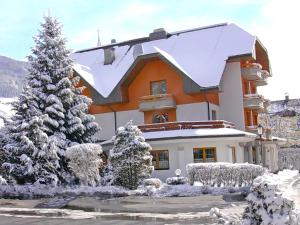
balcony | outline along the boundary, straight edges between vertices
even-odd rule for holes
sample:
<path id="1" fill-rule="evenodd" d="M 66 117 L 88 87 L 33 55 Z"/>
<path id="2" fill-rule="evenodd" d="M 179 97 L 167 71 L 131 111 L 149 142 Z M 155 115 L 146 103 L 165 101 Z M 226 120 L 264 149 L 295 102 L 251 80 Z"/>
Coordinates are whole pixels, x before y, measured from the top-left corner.
<path id="1" fill-rule="evenodd" d="M 172 122 L 162 123 L 150 124 L 140 125 L 139 128 L 142 132 L 165 131 L 170 130 L 176 130 L 195 129 L 199 129 L 212 128 L 210 129 L 217 128 L 234 128 L 234 124 L 226 121 L 220 120 L 215 120 L 213 121 L 192 121 Z"/>
<path id="2" fill-rule="evenodd" d="M 256 63 L 247 64 L 247 65 L 241 69 L 241 73 L 244 79 L 249 80 L 259 80 L 263 77 L 261 77 L 261 72 L 262 66 L 260 64 Z"/>
<path id="3" fill-rule="evenodd" d="M 139 105 L 139 110 L 142 111 L 150 111 L 159 109 L 163 109 L 176 108 L 176 104 L 175 100 L 171 94 L 159 94 L 157 95 L 150 95 L 141 97 Z"/>
<path id="4" fill-rule="evenodd" d="M 268 77 L 270 77 L 270 76 L 269 72 L 265 70 L 261 70 L 261 79 L 255 80 L 255 85 L 258 86 L 263 86 L 268 84 L 268 80 L 267 82 Z"/>
<path id="5" fill-rule="evenodd" d="M 244 108 L 250 109 L 253 110 L 263 110 L 264 108 L 264 103 L 265 101 L 262 95 L 254 94 L 247 94 L 245 95 L 244 96 Z"/>
<path id="6" fill-rule="evenodd" d="M 252 125 L 250 126 L 246 126 L 246 131 L 249 132 L 253 133 L 258 134 L 257 129 L 258 126 L 256 125 Z"/>

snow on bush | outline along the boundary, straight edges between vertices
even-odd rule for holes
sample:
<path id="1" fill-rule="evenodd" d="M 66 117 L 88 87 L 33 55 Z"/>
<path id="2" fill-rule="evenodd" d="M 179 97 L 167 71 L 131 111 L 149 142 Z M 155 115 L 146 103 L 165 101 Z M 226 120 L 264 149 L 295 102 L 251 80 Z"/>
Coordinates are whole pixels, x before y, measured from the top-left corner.
<path id="1" fill-rule="evenodd" d="M 0 175 L 0 185 L 7 185 L 7 181 Z"/>
<path id="2" fill-rule="evenodd" d="M 282 225 L 287 224 L 291 225 L 290 216 L 294 207 L 293 201 L 284 197 L 282 193 L 279 189 L 278 181 L 279 179 L 278 175 L 268 173 L 256 178 L 253 183 L 250 194 L 247 197 L 248 205 L 245 210 L 243 217 L 244 219 L 243 224 L 248 225 L 270 224 L 275 225 Z"/>
<path id="3" fill-rule="evenodd" d="M 149 179 L 145 179 L 143 182 L 143 186 L 152 186 L 156 188 L 160 188 L 162 184 L 162 181 L 160 179 L 156 178 L 147 178 Z"/>
<path id="4" fill-rule="evenodd" d="M 100 155 L 102 152 L 101 146 L 96 144 L 78 144 L 68 148 L 66 152 L 66 156 L 69 160 L 68 166 L 69 166 L 79 180 L 81 185 L 88 185 L 95 186 L 100 183 L 100 178 L 99 169 L 102 165 L 102 161 Z"/>
<path id="5" fill-rule="evenodd" d="M 151 147 L 145 140 L 137 126 L 133 125 L 132 120 L 123 127 L 119 127 L 114 138 L 114 145 L 110 152 L 110 161 L 112 168 L 113 176 L 114 180 L 114 184 L 122 186 L 131 189 L 135 189 L 141 184 L 144 179 L 150 178 L 151 174 L 153 170 L 153 166 L 151 165 L 152 157 L 150 153 Z"/>
<path id="6" fill-rule="evenodd" d="M 240 164 L 222 163 L 190 163 L 192 164 L 187 164 L 186 168 L 190 184 L 194 184 L 194 182 L 199 181 L 202 185 L 206 185 L 214 187 L 219 187 L 223 186 L 227 187 L 246 186 L 250 186 L 255 178 L 261 175 L 265 172 L 264 168 L 258 165 L 251 164 L 245 163 Z"/>
<path id="7" fill-rule="evenodd" d="M 101 185 L 105 186 L 109 186 L 113 184 L 113 175 L 112 168 L 110 164 L 109 164 L 105 166 L 104 167 L 101 172 L 100 170 L 101 181 Z"/>
<path id="8" fill-rule="evenodd" d="M 166 183 L 169 185 L 177 185 L 184 184 L 188 183 L 188 179 L 185 177 L 170 177 L 166 179 Z"/>

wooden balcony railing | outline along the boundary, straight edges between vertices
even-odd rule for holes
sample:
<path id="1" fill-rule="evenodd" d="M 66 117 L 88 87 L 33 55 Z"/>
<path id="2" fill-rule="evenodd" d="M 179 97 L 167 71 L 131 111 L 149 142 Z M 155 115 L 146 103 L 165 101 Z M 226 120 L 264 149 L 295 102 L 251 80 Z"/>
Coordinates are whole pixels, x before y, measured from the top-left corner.
<path id="1" fill-rule="evenodd" d="M 215 120 L 213 121 L 194 121 L 174 122 L 161 123 L 151 124 L 147 124 L 138 126 L 139 128 L 142 132 L 161 131 L 174 130 L 193 129 L 215 128 L 233 128 L 235 124 L 226 121 L 220 120 Z"/>

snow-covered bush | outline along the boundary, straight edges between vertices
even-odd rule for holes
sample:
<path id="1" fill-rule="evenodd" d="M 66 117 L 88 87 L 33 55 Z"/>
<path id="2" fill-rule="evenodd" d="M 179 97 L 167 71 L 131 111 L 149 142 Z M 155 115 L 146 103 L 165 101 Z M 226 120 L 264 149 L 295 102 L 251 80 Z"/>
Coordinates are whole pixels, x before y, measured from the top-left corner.
<path id="1" fill-rule="evenodd" d="M 130 121 L 123 127 L 119 127 L 114 138 L 114 145 L 110 152 L 110 161 L 113 171 L 114 184 L 121 186 L 132 189 L 136 189 L 140 183 L 141 184 L 144 179 L 150 178 L 153 168 L 151 164 L 152 157 L 150 153 L 151 147 L 148 143 L 146 143 L 141 131 Z"/>
<path id="2" fill-rule="evenodd" d="M 170 177 L 166 179 L 166 183 L 169 185 L 177 185 L 184 184 L 188 183 L 188 179 L 186 177 L 182 177 L 180 176 L 178 177 Z"/>
<path id="3" fill-rule="evenodd" d="M 270 224 L 274 225 L 278 225 L 291 224 L 290 216 L 294 207 L 293 201 L 286 198 L 279 189 L 278 184 L 279 179 L 277 175 L 271 174 L 263 174 L 265 175 L 256 178 L 253 183 L 250 194 L 247 197 L 248 205 L 245 210 L 243 217 L 243 224 L 248 225 Z"/>
<path id="4" fill-rule="evenodd" d="M 190 184 L 194 184 L 195 180 L 199 182 L 203 185 L 207 185 L 215 187 L 216 186 L 220 187 L 223 186 L 227 187 L 246 186 L 250 186 L 255 178 L 261 175 L 265 172 L 264 168 L 258 165 L 251 164 L 245 163 L 240 164 L 224 163 L 190 163 L 192 164 L 187 164 L 186 168 Z"/>
<path id="5" fill-rule="evenodd" d="M 102 149 L 100 145 L 94 144 L 78 144 L 68 148 L 66 152 L 66 156 L 69 160 L 68 166 L 69 166 L 79 180 L 81 185 L 87 185 L 96 186 L 100 181 L 100 177 L 99 170 L 102 164 L 102 159 L 101 161 L 100 154 L 102 153 Z"/>
<path id="6" fill-rule="evenodd" d="M 162 181 L 160 179 L 156 178 L 147 178 L 149 179 L 145 179 L 143 182 L 143 186 L 154 186 L 156 188 L 160 188 L 162 184 Z"/>

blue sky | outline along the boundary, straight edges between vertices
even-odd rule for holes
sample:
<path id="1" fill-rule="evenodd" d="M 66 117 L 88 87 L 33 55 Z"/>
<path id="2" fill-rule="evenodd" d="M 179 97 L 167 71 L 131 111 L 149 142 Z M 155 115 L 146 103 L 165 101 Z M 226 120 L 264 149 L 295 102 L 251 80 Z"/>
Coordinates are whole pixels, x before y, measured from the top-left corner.
<path id="1" fill-rule="evenodd" d="M 97 42 L 97 29 L 100 29 L 100 37 L 102 44 L 108 44 L 113 37 L 119 41 L 137 37 L 146 36 L 155 28 L 163 27 L 168 31 L 174 31 L 225 22 L 234 22 L 253 34 L 257 35 L 267 48 L 269 53 L 274 76 L 270 81 L 268 87 L 264 87 L 262 91 L 269 99 L 282 99 L 285 92 L 289 92 L 291 97 L 300 97 L 300 91 L 296 91 L 300 83 L 299 75 L 296 71 L 300 49 L 299 44 L 300 36 L 296 29 L 299 25 L 300 18 L 298 10 L 300 5 L 297 0 L 212 0 L 208 1 L 200 0 L 187 0 L 183 1 L 173 0 L 152 0 L 147 1 L 129 0 L 117 1 L 85 0 L 1 0 L 0 15 L 0 54 L 17 59 L 23 59 L 30 54 L 30 49 L 33 45 L 32 37 L 36 35 L 43 16 L 50 9 L 52 15 L 59 18 L 64 26 L 64 34 L 68 41 L 68 47 L 76 50 L 95 46 Z"/>

